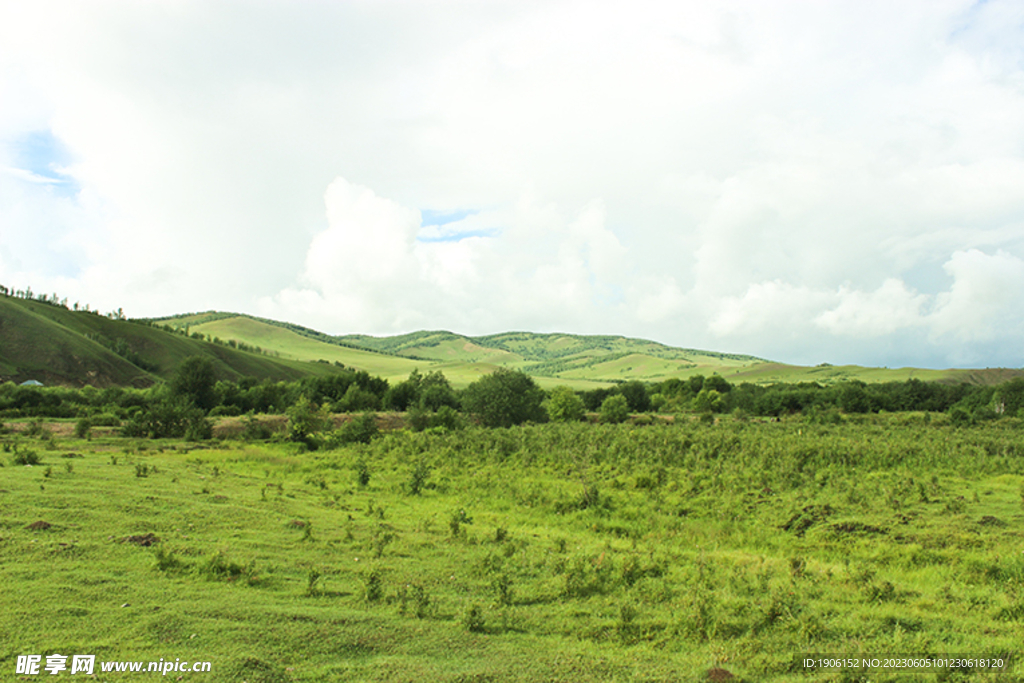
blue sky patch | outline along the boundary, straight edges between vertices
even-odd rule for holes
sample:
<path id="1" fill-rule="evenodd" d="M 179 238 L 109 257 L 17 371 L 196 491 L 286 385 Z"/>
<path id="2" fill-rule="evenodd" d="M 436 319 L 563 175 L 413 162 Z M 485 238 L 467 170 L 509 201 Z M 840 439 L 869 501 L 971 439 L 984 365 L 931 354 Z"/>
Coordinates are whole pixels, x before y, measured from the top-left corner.
<path id="1" fill-rule="evenodd" d="M 26 133 L 14 139 L 9 145 L 15 170 L 22 172 L 26 181 L 48 185 L 58 194 L 68 197 L 76 194 L 79 188 L 74 179 L 58 170 L 73 162 L 72 154 L 65 144 L 49 130 L 40 130 Z"/>
<path id="2" fill-rule="evenodd" d="M 439 211 L 429 210 L 421 210 L 422 227 L 445 225 L 446 224 L 456 222 L 477 213 L 477 211 L 472 210 Z"/>

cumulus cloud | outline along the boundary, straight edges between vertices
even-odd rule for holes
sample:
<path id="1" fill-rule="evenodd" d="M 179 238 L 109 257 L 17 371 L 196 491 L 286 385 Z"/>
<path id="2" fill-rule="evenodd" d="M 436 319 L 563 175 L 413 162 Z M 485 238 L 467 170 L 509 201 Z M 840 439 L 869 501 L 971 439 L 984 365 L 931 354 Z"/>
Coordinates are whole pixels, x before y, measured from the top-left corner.
<path id="1" fill-rule="evenodd" d="M 901 279 L 889 278 L 874 292 L 853 291 L 842 287 L 837 296 L 839 304 L 821 313 L 813 319 L 816 324 L 834 334 L 869 338 L 890 334 L 904 327 L 910 327 L 922 324 L 921 310 L 927 301 L 927 296 L 912 292 Z"/>
<path id="2" fill-rule="evenodd" d="M 951 290 L 938 294 L 935 312 L 929 318 L 934 337 L 950 336 L 961 341 L 988 340 L 997 337 L 1017 337 L 1024 328 L 1024 318 L 1021 313 L 1020 294 L 1024 289 L 1024 259 L 1002 251 L 989 255 L 975 249 L 955 252 L 943 269 L 953 277 Z"/>
<path id="3" fill-rule="evenodd" d="M 629 269 L 627 254 L 614 233 L 605 227 L 601 203 L 591 203 L 570 214 L 525 195 L 512 210 L 482 213 L 460 221 L 467 230 L 453 232 L 447 240 L 422 239 L 436 232 L 423 227 L 421 213 L 376 194 L 373 190 L 339 177 L 330 184 L 324 198 L 328 227 L 311 239 L 298 287 L 290 287 L 260 302 L 264 314 L 282 315 L 295 307 L 325 324 L 342 324 L 351 328 L 391 332 L 426 326 L 481 332 L 505 329 L 500 322 L 508 316 L 533 316 L 537 325 L 585 325 L 601 319 L 601 293 Z M 487 235 L 478 235 L 473 225 L 488 225 Z"/>
<path id="4" fill-rule="evenodd" d="M 1014 0 L 914 0 L 898 3 L 709 2 L 287 3 L 41 2 L 0 4 L 0 169 L 0 218 L 0 283 L 53 289 L 137 316 L 213 308 L 256 312 L 339 332 L 387 333 L 442 326 L 468 333 L 518 329 L 619 333 L 794 361 L 1022 365 L 1018 336 L 1024 315 L 1004 293 L 1017 284 L 1024 237 L 1024 10 Z M 11 153 L 17 140 L 35 131 L 50 136 L 68 150 L 63 196 Z"/>

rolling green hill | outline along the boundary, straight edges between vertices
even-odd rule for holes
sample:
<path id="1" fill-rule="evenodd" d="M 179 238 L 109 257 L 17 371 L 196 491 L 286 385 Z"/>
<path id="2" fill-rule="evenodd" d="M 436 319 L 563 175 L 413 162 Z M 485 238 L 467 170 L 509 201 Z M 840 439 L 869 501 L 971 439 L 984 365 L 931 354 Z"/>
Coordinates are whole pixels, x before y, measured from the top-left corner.
<path id="1" fill-rule="evenodd" d="M 676 377 L 718 374 L 735 383 L 815 382 L 829 384 L 854 379 L 870 382 L 901 381 L 915 377 L 921 380 L 994 384 L 1022 375 L 1024 371 L 1001 369 L 972 370 L 966 369 L 932 370 L 909 368 L 896 369 L 822 365 L 814 367 L 787 365 L 751 356 L 672 347 L 652 341 L 616 336 L 515 332 L 473 337 L 442 331 L 422 331 L 386 337 L 356 335 L 333 336 L 293 324 L 225 312 L 209 312 L 164 318 L 154 321 L 225 340 L 232 340 L 274 351 L 284 359 L 339 362 L 395 381 L 403 379 L 414 369 L 443 371 L 456 387 L 463 387 L 497 367 L 515 368 L 531 374 L 543 388 L 565 384 L 581 390 L 634 379 L 650 382 Z"/>
<path id="2" fill-rule="evenodd" d="M 0 296 L 0 382 L 35 379 L 45 384 L 144 387 L 170 377 L 180 362 L 193 354 L 212 359 L 218 379 L 235 379 L 245 376 L 283 380 L 293 380 L 312 374 L 336 373 L 336 366 L 298 361 L 243 351 L 174 333 L 140 322 L 113 319 L 100 315 L 13 297 Z"/>

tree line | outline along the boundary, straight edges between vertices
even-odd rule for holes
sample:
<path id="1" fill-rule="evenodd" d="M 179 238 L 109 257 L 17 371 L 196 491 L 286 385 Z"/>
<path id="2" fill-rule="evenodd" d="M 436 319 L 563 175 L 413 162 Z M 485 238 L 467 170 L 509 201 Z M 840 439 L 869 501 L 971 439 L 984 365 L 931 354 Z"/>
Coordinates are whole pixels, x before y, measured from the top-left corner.
<path id="1" fill-rule="evenodd" d="M 171 381 L 147 389 L 109 388 L 24 387 L 10 382 L 0 385 L 0 418 L 37 417 L 73 418 L 96 417 L 103 423 L 134 424 L 139 435 L 183 435 L 191 424 L 197 435 L 209 432 L 202 421 L 213 417 L 302 412 L 321 414 L 389 411 L 403 413 L 412 429 L 455 429 L 469 421 L 489 427 L 505 427 L 530 422 L 596 420 L 607 422 L 644 421 L 644 414 L 695 414 L 714 419 L 715 414 L 773 418 L 797 414 L 816 421 L 837 421 L 844 414 L 917 411 L 948 413 L 951 422 L 960 425 L 1007 416 L 1024 417 L 1024 377 L 995 386 L 938 383 L 915 380 L 869 384 L 854 380 L 826 386 L 815 383 L 732 384 L 719 375 L 675 378 L 656 383 L 630 381 L 612 387 L 578 391 L 562 386 L 544 392 L 528 374 L 503 367 L 456 391 L 441 371 L 413 372 L 404 380 L 394 384 L 361 370 L 343 369 L 335 374 L 282 383 L 248 377 L 236 380 L 218 379 L 212 361 L 196 355 L 181 363 Z"/>

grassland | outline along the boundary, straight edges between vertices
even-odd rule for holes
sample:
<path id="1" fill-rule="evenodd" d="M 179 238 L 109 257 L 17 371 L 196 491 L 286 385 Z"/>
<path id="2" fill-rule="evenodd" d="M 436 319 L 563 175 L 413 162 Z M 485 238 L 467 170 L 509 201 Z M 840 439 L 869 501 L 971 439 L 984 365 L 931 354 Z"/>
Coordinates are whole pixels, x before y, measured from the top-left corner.
<path id="1" fill-rule="evenodd" d="M 298 360 L 340 362 L 395 381 L 403 379 L 415 368 L 423 372 L 441 370 L 457 388 L 462 388 L 499 366 L 521 370 L 531 375 L 544 389 L 564 384 L 580 391 L 631 380 L 656 382 L 675 377 L 719 374 L 733 383 L 750 382 L 759 384 L 815 382 L 826 385 L 852 380 L 871 382 L 903 381 L 912 378 L 928 381 L 966 382 L 972 384 L 994 384 L 1022 375 L 1024 371 L 1001 369 L 955 369 L 941 370 L 906 368 L 897 369 L 823 365 L 814 367 L 787 365 L 745 355 L 677 348 L 646 340 L 612 336 L 512 332 L 473 338 L 444 331 L 424 331 L 386 337 L 359 335 L 332 336 L 290 324 L 229 313 L 211 312 L 161 319 L 157 321 L 226 340 L 232 339 L 273 351 L 281 357 Z"/>
<path id="2" fill-rule="evenodd" d="M 189 356 L 202 356 L 211 359 L 218 379 L 236 379 L 248 376 L 284 381 L 289 381 L 312 375 L 330 374 L 339 370 L 329 365 L 248 352 L 169 332 L 155 327 L 29 300 L 0 296 L 0 381 L 36 379 L 46 384 L 145 387 L 171 377 L 180 363 Z"/>
<path id="3" fill-rule="evenodd" d="M 724 421 L 711 425 L 686 421 L 651 425 L 550 425 L 436 434 L 395 431 L 368 444 L 303 454 L 295 444 L 230 440 L 230 424 L 218 428 L 223 439 L 201 446 L 181 442 L 128 440 L 97 430 L 90 441 L 73 438 L 70 423 L 50 425 L 51 436 L 5 435 L 0 491 L 0 670 L 11 679 L 18 654 L 97 654 L 97 661 L 179 659 L 211 661 L 212 673 L 182 676 L 184 681 L 701 681 L 718 668 L 746 681 L 973 680 L 972 673 L 922 674 L 807 672 L 796 662 L 805 653 L 1017 655 L 1024 632 L 1024 562 L 1019 541 L 1024 509 L 1024 425 L 1009 417 L 977 428 L 953 429 L 942 416 L 918 413 L 848 419 L 837 425 Z M 1020 681 L 1024 670 L 1019 661 L 1007 672 L 978 680 Z M 14 465 L 15 451 L 42 457 L 36 466 Z M 123 680 L 124 674 L 98 674 L 94 681 Z"/>

